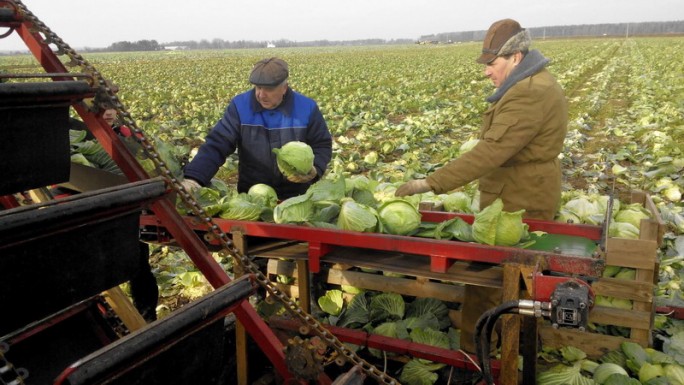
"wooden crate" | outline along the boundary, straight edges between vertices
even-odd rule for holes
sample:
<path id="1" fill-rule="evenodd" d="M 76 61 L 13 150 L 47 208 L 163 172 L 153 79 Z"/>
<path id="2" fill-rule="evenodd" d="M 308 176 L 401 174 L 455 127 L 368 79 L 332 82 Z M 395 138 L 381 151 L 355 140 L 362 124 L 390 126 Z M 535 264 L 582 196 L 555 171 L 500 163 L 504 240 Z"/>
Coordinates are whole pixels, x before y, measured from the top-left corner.
<path id="1" fill-rule="evenodd" d="M 665 226 L 650 196 L 644 192 L 636 191 L 631 194 L 631 203 L 640 203 L 650 211 L 652 218 L 641 221 L 640 239 L 607 238 L 605 256 L 606 265 L 636 268 L 636 280 L 628 280 L 613 278 L 601 278 L 592 284 L 593 291 L 597 295 L 633 300 L 632 309 L 626 310 L 595 306 L 589 314 L 589 321 L 598 324 L 625 327 L 630 329 L 630 336 L 626 338 L 568 329 L 554 329 L 549 325 L 545 325 L 540 328 L 540 334 L 543 345 L 549 347 L 574 346 L 582 349 L 592 357 L 597 357 L 610 350 L 616 349 L 622 341 L 630 340 L 644 346 L 651 346 L 651 333 L 655 314 L 654 291 L 659 269 L 657 257 L 658 248 L 662 242 Z"/>
<path id="2" fill-rule="evenodd" d="M 323 279 L 327 284 L 340 286 L 347 285 L 372 291 L 397 293 L 402 295 L 438 299 L 446 302 L 461 303 L 464 299 L 464 286 L 456 282 L 443 281 L 433 276 L 416 274 L 402 277 L 389 275 L 384 275 L 380 272 L 366 272 L 353 269 L 353 265 L 341 263 L 332 263 L 325 272 L 319 275 L 319 279 Z M 297 262 L 293 260 L 270 259 L 267 264 L 267 274 L 270 280 L 275 283 L 278 288 L 293 298 L 300 299 L 300 295 L 308 289 L 300 284 Z M 449 315 L 453 327 L 460 328 L 460 310 L 449 309 Z M 277 283 L 277 275 L 293 277 L 294 281 L 289 284 Z M 352 299 L 352 294 L 346 295 L 348 301 Z M 498 276 L 497 272 L 492 272 L 488 275 Z"/>

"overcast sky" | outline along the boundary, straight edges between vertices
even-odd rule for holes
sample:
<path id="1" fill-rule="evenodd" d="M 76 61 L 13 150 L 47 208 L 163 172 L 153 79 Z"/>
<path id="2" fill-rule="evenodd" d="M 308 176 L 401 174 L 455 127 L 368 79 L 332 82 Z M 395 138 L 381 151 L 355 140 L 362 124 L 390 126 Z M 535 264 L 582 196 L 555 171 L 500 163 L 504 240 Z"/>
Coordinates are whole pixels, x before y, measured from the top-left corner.
<path id="1" fill-rule="evenodd" d="M 220 0 L 179 1 L 173 0 L 23 0 L 24 5 L 73 48 L 103 48 L 119 41 L 155 40 L 161 44 L 174 41 L 211 39 L 262 41 L 285 39 L 294 41 L 329 40 L 383 39 L 418 38 L 432 33 L 486 30 L 493 21 L 508 17 L 516 19 L 525 27 L 606 23 L 684 20 L 684 0 L 521 0 L 517 1 L 505 0 L 466 1 L 458 0 L 279 0 L 242 1 Z M 24 43 L 15 34 L 0 41 L 0 51 L 25 49 Z"/>

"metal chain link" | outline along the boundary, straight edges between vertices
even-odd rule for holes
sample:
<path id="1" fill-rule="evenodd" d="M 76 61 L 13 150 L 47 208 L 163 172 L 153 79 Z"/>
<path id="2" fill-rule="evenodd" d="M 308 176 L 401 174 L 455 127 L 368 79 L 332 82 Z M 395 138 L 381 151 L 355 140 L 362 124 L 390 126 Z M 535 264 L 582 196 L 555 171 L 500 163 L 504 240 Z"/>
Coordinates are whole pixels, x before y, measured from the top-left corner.
<path id="1" fill-rule="evenodd" d="M 111 84 L 105 81 L 101 74 L 79 54 L 77 53 L 26 8 L 20 0 L 15 0 L 25 19 L 29 20 L 45 37 L 46 43 L 55 45 L 58 49 L 57 54 L 67 55 L 70 60 L 70 65 L 79 66 L 83 72 L 91 75 L 102 96 L 107 99 L 116 110 L 120 119 L 135 133 L 134 137 L 142 146 L 147 156 L 152 160 L 164 179 L 179 195 L 185 204 L 201 222 L 205 224 L 215 239 L 219 241 L 224 251 L 237 260 L 245 271 L 254 275 L 258 284 L 274 297 L 278 299 L 292 315 L 296 317 L 305 324 L 307 329 L 323 340 L 341 356 L 354 366 L 360 366 L 366 374 L 380 383 L 392 385 L 401 385 L 398 381 L 380 370 L 360 357 L 356 353 L 345 346 L 342 342 L 311 315 L 307 313 L 292 299 L 284 292 L 279 289 L 264 275 L 256 264 L 236 247 L 225 232 L 218 225 L 211 216 L 207 214 L 194 197 L 182 185 L 162 159 L 153 145 L 144 134 L 111 88 Z"/>
<path id="2" fill-rule="evenodd" d="M 11 363 L 7 360 L 4 354 L 9 351 L 9 344 L 0 341 L 0 384 L 5 385 L 25 385 L 24 379 L 28 378 L 28 371 L 23 368 L 17 368 Z"/>

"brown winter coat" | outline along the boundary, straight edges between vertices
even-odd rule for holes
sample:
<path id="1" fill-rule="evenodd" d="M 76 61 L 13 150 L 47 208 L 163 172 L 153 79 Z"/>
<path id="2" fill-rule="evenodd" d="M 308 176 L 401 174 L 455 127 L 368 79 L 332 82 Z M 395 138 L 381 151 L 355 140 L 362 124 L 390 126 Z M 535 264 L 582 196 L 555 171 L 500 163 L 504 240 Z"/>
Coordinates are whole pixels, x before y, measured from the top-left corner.
<path id="1" fill-rule="evenodd" d="M 540 71 L 513 84 L 499 100 L 493 103 L 484 115 L 478 144 L 470 151 L 453 160 L 426 178 L 434 193 L 445 193 L 479 178 L 480 207 L 485 208 L 497 198 L 503 199 L 504 210 L 509 212 L 525 209 L 525 217 L 552 220 L 560 204 L 561 174 L 558 156 L 562 149 L 567 130 L 567 104 L 563 91 L 552 75 L 545 68 Z"/>

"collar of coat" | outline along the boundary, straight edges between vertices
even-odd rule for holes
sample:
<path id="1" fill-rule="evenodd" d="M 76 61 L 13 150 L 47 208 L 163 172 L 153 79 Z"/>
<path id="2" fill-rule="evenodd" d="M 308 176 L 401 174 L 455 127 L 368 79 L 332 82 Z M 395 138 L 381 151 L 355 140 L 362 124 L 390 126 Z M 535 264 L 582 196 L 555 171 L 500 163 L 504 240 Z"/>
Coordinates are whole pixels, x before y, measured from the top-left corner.
<path id="1" fill-rule="evenodd" d="M 546 66 L 551 61 L 545 57 L 537 50 L 530 50 L 524 57 L 518 66 L 515 67 L 508 77 L 498 89 L 496 89 L 495 93 L 486 99 L 488 102 L 493 103 L 501 99 L 508 89 L 518 82 L 538 72 Z"/>
<path id="2" fill-rule="evenodd" d="M 293 100 L 294 98 L 292 94 L 293 93 L 292 89 L 288 87 L 286 91 L 280 104 L 272 110 L 278 110 L 286 116 L 290 116 L 293 108 Z M 256 99 L 255 89 L 252 89 L 252 109 L 256 112 L 260 112 L 267 111 Z"/>

